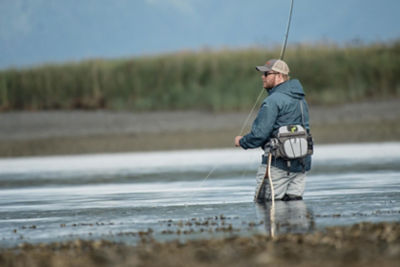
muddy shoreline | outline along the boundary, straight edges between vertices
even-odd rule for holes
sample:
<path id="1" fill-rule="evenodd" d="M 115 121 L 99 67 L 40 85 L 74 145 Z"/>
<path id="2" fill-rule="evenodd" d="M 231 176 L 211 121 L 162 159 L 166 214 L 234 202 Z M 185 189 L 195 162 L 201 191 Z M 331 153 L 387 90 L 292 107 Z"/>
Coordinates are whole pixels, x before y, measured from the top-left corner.
<path id="1" fill-rule="evenodd" d="M 0 249 L 0 266 L 6 266 L 140 266 L 263 266 L 267 265 L 276 266 L 287 266 L 291 265 L 304 266 L 397 266 L 400 259 L 400 223 L 395 222 L 391 223 L 360 223 L 349 226 L 331 227 L 313 233 L 301 234 L 284 234 L 274 238 L 264 235 L 255 235 L 247 237 L 233 236 L 221 239 L 195 240 L 185 242 L 173 241 L 161 243 L 154 240 L 150 237 L 144 237 L 138 245 L 133 246 L 102 240 L 89 241 L 77 240 L 59 243 L 31 245 L 25 243 L 16 248 L 8 249 Z"/>
<path id="2" fill-rule="evenodd" d="M 234 136 L 239 135 L 248 114 L 244 112 L 221 113 L 217 114 L 197 111 L 176 111 L 137 113 L 129 112 L 95 111 L 51 111 L 29 112 L 0 112 L 0 157 L 6 157 L 67 154 L 129 152 L 159 150 L 196 149 L 232 147 Z M 400 140 L 400 127 L 397 123 L 400 119 L 400 99 L 393 100 L 357 103 L 327 107 L 310 106 L 312 133 L 317 144 L 331 143 L 370 142 L 395 141 Z M 249 129 L 253 116 L 245 129 L 244 134 Z"/>

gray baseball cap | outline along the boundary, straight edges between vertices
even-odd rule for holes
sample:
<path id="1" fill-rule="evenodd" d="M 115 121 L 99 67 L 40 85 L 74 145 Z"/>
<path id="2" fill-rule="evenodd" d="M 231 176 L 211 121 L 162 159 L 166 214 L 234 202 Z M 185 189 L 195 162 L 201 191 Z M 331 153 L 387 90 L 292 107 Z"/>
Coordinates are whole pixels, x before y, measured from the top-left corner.
<path id="1" fill-rule="evenodd" d="M 288 66 L 283 60 L 277 59 L 271 59 L 266 62 L 265 65 L 261 66 L 256 66 L 256 68 L 257 70 L 262 72 L 275 71 L 287 75 L 289 72 L 290 71 Z"/>

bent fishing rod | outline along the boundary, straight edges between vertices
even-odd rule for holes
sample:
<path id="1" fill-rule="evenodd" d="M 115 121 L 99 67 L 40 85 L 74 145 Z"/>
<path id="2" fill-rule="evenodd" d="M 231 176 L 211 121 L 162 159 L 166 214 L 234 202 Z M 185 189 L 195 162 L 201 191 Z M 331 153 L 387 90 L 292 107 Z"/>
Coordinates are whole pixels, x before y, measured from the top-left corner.
<path id="1" fill-rule="evenodd" d="M 262 190 L 263 186 L 264 188 L 265 178 L 269 177 L 268 178 L 270 186 L 270 190 L 272 205 L 273 208 L 274 206 L 275 197 L 274 194 L 274 189 L 272 181 L 271 173 L 270 168 L 271 170 L 271 164 L 272 154 L 270 150 L 269 149 L 268 154 L 267 167 L 266 172 L 261 182 L 259 187 L 256 192 L 255 199 L 253 200 L 257 201 L 259 198 L 260 192 L 264 190 Z M 280 56 L 280 60 L 283 60 L 285 54 L 287 43 L 290 27 L 293 9 L 293 6 L 294 0 L 291 0 L 291 2 L 286 31 L 284 41 L 282 45 Z M 252 113 L 254 109 L 255 105 L 254 105 L 247 119 L 246 120 L 244 125 L 246 125 L 248 119 Z M 265 89 L 263 89 L 260 94 L 256 101 L 256 103 L 257 103 L 264 90 Z M 244 127 L 243 125 L 242 130 L 243 132 Z"/>
<path id="2" fill-rule="evenodd" d="M 291 23 L 292 14 L 293 10 L 293 6 L 294 0 L 291 0 L 291 4 L 289 14 L 287 25 L 286 32 L 283 45 L 282 46 L 280 57 L 281 60 L 283 60 L 286 49 L 288 37 Z"/>
<path id="3" fill-rule="evenodd" d="M 285 36 L 280 55 L 280 59 L 283 60 L 286 49 L 287 43 L 290 27 L 292 15 L 293 7 L 294 0 L 291 0 L 291 2 L 288 21 L 287 24 Z M 263 88 L 257 98 L 249 114 L 243 124 L 239 136 L 243 135 L 243 133 L 244 129 L 247 124 L 249 119 L 254 111 L 255 108 L 264 91 L 264 88 Z M 261 185 L 262 185 L 263 185 L 266 177 L 268 175 L 271 188 L 271 193 L 274 191 L 272 183 L 272 181 L 270 173 L 271 153 L 269 153 L 267 171 L 265 176 L 262 181 Z M 200 186 L 200 188 L 203 184 L 210 176 L 215 170 L 217 166 L 218 165 L 215 165 L 201 182 Z M 261 186 L 260 186 L 256 193 L 255 200 L 258 199 L 260 191 Z M 272 194 L 272 202 L 274 205 L 274 194 Z"/>
<path id="4" fill-rule="evenodd" d="M 283 60 L 285 54 L 289 33 L 293 9 L 294 0 L 291 0 L 290 10 L 289 13 L 284 41 L 282 45 L 280 56 L 280 60 Z M 254 111 L 255 108 L 264 91 L 264 89 L 262 89 L 253 106 L 251 110 L 242 127 L 239 135 L 243 135 L 243 133 L 244 129 L 247 124 L 249 119 Z"/>

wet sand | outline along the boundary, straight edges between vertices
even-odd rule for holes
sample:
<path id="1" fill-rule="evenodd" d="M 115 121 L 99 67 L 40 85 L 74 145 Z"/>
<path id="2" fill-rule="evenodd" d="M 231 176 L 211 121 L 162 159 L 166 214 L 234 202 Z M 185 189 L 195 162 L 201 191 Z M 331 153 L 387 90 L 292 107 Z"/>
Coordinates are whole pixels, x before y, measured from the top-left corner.
<path id="1" fill-rule="evenodd" d="M 29 112 L 8 112 L 0 114 L 0 157 L 66 154 L 129 152 L 159 150 L 196 149 L 233 147 L 233 137 L 239 134 L 248 114 L 244 112 L 228 113 L 212 113 L 196 111 L 177 111 L 140 113 L 128 112 L 96 111 L 51 111 Z M 362 142 L 395 141 L 400 140 L 400 99 L 393 100 L 357 103 L 327 107 L 310 106 L 310 112 L 312 131 L 316 144 Z M 254 116 L 249 121 L 244 133 L 248 131 Z"/>
<path id="2" fill-rule="evenodd" d="M 0 249 L 0 266 L 32 266 L 174 266 L 292 266 L 397 266 L 400 261 L 400 223 L 361 223 L 350 226 L 332 227 L 317 232 L 305 234 L 285 234 L 274 238 L 264 235 L 255 235 L 247 237 L 240 237 L 233 235 L 224 239 L 196 240 L 184 242 L 174 241 L 162 243 L 153 240 L 149 234 L 143 235 L 142 240 L 137 246 L 131 246 L 102 240 L 92 241 L 77 240 L 68 242 L 36 245 L 22 244 L 18 248 L 6 249 Z"/>

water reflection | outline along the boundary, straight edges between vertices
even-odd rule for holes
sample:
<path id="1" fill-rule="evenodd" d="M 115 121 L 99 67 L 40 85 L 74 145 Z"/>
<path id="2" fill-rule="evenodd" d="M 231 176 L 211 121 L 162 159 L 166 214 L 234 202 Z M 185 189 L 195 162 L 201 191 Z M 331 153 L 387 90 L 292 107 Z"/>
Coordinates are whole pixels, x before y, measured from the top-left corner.
<path id="1" fill-rule="evenodd" d="M 276 201 L 274 205 L 270 202 L 262 203 L 256 203 L 256 210 L 257 216 L 260 220 L 264 220 L 265 224 L 265 228 L 268 233 L 273 237 L 279 234 L 288 233 L 299 233 L 310 232 L 314 230 L 315 226 L 314 217 L 312 211 L 308 208 L 303 200 L 297 201 Z"/>

